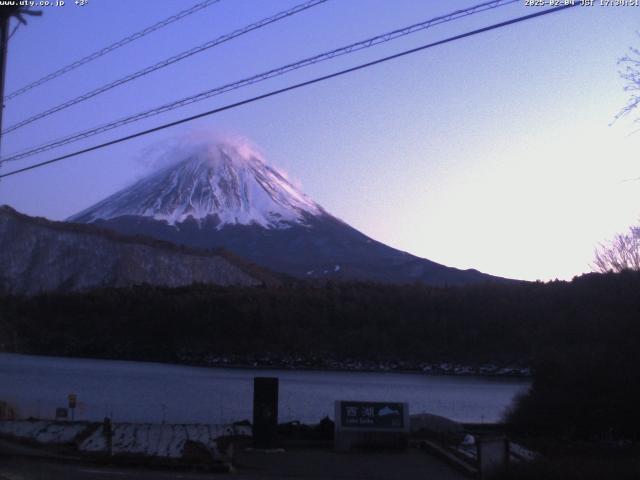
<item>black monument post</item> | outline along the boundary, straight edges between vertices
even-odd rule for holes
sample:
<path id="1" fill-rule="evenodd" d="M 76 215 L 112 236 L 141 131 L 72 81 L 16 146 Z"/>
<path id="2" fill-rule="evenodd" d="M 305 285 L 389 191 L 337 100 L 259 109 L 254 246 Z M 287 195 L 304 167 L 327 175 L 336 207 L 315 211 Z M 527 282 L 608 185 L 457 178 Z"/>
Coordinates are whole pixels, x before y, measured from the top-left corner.
<path id="1" fill-rule="evenodd" d="M 276 444 L 278 415 L 278 378 L 268 377 L 254 377 L 254 384 L 253 423 L 253 442 L 255 448 L 266 449 L 276 448 Z"/>

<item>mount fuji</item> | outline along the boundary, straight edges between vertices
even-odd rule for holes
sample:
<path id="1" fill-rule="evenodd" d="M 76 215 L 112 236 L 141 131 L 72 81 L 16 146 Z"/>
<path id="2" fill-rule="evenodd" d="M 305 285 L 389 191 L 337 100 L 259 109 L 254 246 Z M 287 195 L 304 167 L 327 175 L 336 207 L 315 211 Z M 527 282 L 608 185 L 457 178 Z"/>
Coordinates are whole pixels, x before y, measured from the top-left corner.
<path id="1" fill-rule="evenodd" d="M 204 141 L 172 152 L 172 162 L 163 168 L 69 218 L 69 222 L 89 223 L 128 234 L 142 234 L 181 245 L 202 248 L 224 248 L 259 265 L 300 278 L 343 279 L 357 279 L 388 283 L 403 283 L 420 282 L 433 285 L 452 285 L 505 280 L 473 270 L 461 270 L 445 266 L 389 247 L 368 237 L 332 215 L 294 186 L 283 173 L 268 164 L 260 154 L 246 143 L 229 141 Z"/>

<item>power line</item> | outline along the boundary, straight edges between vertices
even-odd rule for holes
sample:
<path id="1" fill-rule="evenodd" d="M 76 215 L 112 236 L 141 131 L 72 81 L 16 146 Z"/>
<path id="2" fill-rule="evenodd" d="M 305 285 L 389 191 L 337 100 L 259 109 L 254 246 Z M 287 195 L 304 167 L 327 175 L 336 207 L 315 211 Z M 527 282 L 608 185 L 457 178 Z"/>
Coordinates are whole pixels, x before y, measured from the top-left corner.
<path id="1" fill-rule="evenodd" d="M 69 64 L 27 85 L 5 96 L 3 101 L 8 101 L 26 92 L 58 77 L 130 43 L 166 26 L 221 1 L 222 0 L 205 0 L 188 9 L 184 10 L 161 21 L 138 32 L 124 38 L 114 43 L 76 61 Z"/>
<path id="2" fill-rule="evenodd" d="M 14 35 L 20 26 L 22 24 L 19 22 L 17 23 L 16 23 L 14 27 L 8 37 L 8 39 L 11 39 Z"/>
<path id="3" fill-rule="evenodd" d="M 290 72 L 308 66 L 383 43 L 435 26 L 488 10 L 508 5 L 520 0 L 493 0 L 465 9 L 457 11 L 364 40 L 326 52 L 231 83 L 202 92 L 155 108 L 110 122 L 45 144 L 25 151 L 19 152 L 0 160 L 0 164 L 5 162 L 20 160 L 45 151 L 71 143 L 153 116 L 213 97 L 234 90 L 261 82 Z"/>
<path id="4" fill-rule="evenodd" d="M 280 12 L 275 15 L 268 17 L 210 41 L 176 55 L 131 74 L 109 83 L 89 92 L 72 99 L 17 123 L 7 128 L 1 132 L 3 135 L 60 111 L 87 100 L 114 88 L 173 64 L 191 56 L 231 40 L 235 38 L 266 26 L 326 2 L 327 0 L 310 0 L 285 11 Z"/>
<path id="5" fill-rule="evenodd" d="M 296 84 L 224 106 L 162 125 L 77 151 L 0 175 L 0 179 L 64 160 L 73 157 L 123 142 L 197 119 L 218 113 L 307 86 L 350 73 L 402 57 L 437 46 L 489 31 L 504 27 L 577 6 L 577 3 L 555 7 L 495 24 L 424 45 L 346 69 Z"/>

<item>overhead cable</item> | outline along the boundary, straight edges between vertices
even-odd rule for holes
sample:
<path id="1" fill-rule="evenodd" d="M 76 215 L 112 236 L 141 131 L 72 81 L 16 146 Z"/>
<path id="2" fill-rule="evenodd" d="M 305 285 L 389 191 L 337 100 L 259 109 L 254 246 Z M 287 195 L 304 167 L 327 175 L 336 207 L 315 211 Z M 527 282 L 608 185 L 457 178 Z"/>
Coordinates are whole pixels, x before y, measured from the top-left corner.
<path id="1" fill-rule="evenodd" d="M 261 82 L 288 73 L 292 71 L 387 42 L 445 23 L 488 10 L 514 3 L 520 0 L 493 0 L 463 10 L 459 10 L 399 29 L 326 52 L 237 81 L 217 87 L 138 113 L 117 120 L 73 134 L 31 149 L 10 155 L 0 160 L 0 164 L 4 162 L 20 160 L 42 152 L 68 144 L 138 121 L 194 103 L 234 90 Z"/>
<path id="2" fill-rule="evenodd" d="M 197 54 L 255 30 L 259 29 L 323 3 L 329 0 L 311 0 L 284 11 L 251 24 L 198 46 L 185 51 L 102 86 L 35 115 L 6 128 L 2 133 L 3 135 L 89 99 L 124 84 L 185 59 L 193 55 Z"/>
<path id="3" fill-rule="evenodd" d="M 8 101 L 28 91 L 82 66 L 119 48 L 143 37 L 151 33 L 201 10 L 221 1 L 222 0 L 205 0 L 195 5 L 188 9 L 182 11 L 142 30 L 126 37 L 95 52 L 69 64 L 9 94 L 4 96 L 4 102 Z"/>
<path id="4" fill-rule="evenodd" d="M 411 49 L 323 76 L 275 90 L 237 102 L 191 116 L 142 131 L 83 149 L 0 175 L 0 179 L 38 168 L 86 153 L 120 143 L 207 116 L 215 114 L 294 90 L 360 70 L 437 46 L 514 24 L 574 7 L 577 4 L 569 4 L 540 11 L 471 31 Z"/>

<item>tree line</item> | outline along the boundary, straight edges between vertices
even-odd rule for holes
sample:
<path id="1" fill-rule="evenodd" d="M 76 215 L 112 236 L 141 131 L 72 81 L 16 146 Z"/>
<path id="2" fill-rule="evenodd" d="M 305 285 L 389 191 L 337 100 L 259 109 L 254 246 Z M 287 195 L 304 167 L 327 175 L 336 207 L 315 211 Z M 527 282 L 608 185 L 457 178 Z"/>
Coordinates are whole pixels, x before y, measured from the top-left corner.
<path id="1" fill-rule="evenodd" d="M 530 393 L 519 400 L 508 419 L 514 431 L 564 437 L 589 438 L 605 435 L 636 438 L 640 429 L 640 353 L 640 272 L 586 274 L 569 282 L 473 285 L 461 287 L 430 287 L 419 284 L 396 286 L 367 283 L 295 283 L 290 285 L 238 288 L 201 285 L 173 289 L 149 286 L 101 289 L 83 293 L 45 294 L 33 297 L 0 296 L 0 350 L 36 354 L 198 363 L 214 355 L 231 355 L 237 358 L 297 356 L 308 358 L 360 359 L 373 361 L 456 362 L 467 364 L 490 362 L 519 362 L 534 366 L 534 380 Z"/>
<path id="2" fill-rule="evenodd" d="M 200 354 L 251 354 L 262 353 L 336 356 L 348 358 L 475 362 L 498 360 L 533 361 L 548 351 L 564 351 L 575 345 L 615 344 L 626 339 L 629 332 L 637 333 L 636 317 L 640 309 L 640 273 L 626 272 L 619 274 L 588 274 L 568 282 L 472 285 L 463 287 L 429 287 L 420 284 L 397 286 L 363 283 L 294 284 L 286 286 L 240 288 L 199 285 L 174 289 L 150 286 L 100 289 L 84 293 L 59 294 L 53 293 L 30 297 L 0 296 L 0 349 L 25 353 L 177 361 L 181 352 Z"/>

